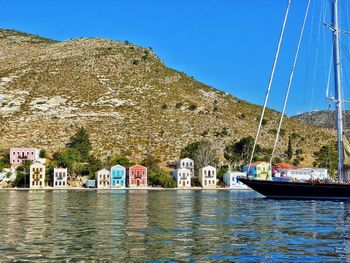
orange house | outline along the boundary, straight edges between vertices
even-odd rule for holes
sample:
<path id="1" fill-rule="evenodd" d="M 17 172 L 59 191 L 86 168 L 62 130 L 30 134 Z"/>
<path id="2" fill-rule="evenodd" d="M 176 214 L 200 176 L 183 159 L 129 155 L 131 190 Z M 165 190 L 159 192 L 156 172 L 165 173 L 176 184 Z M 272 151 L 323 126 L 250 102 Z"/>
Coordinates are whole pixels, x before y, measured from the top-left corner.
<path id="1" fill-rule="evenodd" d="M 137 165 L 130 167 L 128 170 L 128 177 L 129 187 L 133 188 L 134 187 L 147 187 L 147 168 L 143 166 L 139 165 Z"/>

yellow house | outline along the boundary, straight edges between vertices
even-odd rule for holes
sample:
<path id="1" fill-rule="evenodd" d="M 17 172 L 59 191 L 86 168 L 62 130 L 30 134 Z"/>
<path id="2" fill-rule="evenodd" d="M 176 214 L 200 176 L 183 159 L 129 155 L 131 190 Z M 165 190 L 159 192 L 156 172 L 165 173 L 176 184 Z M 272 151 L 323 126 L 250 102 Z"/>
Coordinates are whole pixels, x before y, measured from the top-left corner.
<path id="1" fill-rule="evenodd" d="M 256 177 L 256 179 L 265 180 L 271 179 L 271 169 L 270 164 L 266 162 L 262 162 L 258 161 L 258 162 L 251 163 L 248 175 L 253 176 L 251 177 Z M 247 165 L 243 167 L 243 172 L 247 173 L 247 172 L 249 165 Z"/>
<path id="2" fill-rule="evenodd" d="M 45 185 L 45 165 L 44 165 L 40 163 L 37 163 L 30 165 L 30 188 L 43 188 Z"/>

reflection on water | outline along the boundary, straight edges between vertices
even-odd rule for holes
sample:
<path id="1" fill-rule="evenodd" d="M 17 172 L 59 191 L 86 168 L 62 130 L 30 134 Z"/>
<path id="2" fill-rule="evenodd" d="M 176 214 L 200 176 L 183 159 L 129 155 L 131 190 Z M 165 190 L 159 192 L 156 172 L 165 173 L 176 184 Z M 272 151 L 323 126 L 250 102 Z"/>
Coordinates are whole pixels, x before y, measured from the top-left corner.
<path id="1" fill-rule="evenodd" d="M 350 229 L 349 225 L 350 203 L 307 201 L 276 201 L 263 198 L 251 191 L 194 191 L 190 190 L 168 191 L 119 190 L 103 191 L 62 191 L 0 191 L 0 261 L 25 260 L 33 261 L 84 260 L 100 260 L 124 262 L 165 261 L 212 261 L 255 262 L 259 261 L 278 262 L 304 261 L 319 262 L 350 262 Z"/>

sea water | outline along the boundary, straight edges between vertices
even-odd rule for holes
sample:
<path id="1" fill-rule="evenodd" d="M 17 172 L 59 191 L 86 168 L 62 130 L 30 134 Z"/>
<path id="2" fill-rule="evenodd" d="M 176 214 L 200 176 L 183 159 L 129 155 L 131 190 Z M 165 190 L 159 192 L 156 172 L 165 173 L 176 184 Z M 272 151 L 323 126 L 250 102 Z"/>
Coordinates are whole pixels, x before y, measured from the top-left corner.
<path id="1" fill-rule="evenodd" d="M 31 262 L 44 261 L 77 261 L 152 262 L 184 261 L 201 262 L 219 261 L 246 262 L 350 262 L 350 203 L 344 202 L 276 200 L 266 199 L 253 191 L 179 190 L 163 191 L 147 190 L 77 191 L 0 191 L 0 261 L 27 261 Z"/>

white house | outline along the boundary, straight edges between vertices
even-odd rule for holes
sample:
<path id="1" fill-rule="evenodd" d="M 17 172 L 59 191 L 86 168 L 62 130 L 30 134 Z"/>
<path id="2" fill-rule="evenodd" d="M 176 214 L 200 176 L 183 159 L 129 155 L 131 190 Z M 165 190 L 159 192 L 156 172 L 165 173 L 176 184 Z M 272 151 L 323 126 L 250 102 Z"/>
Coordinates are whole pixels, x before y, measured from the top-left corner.
<path id="1" fill-rule="evenodd" d="M 281 170 L 279 171 L 280 175 L 280 177 L 286 177 L 291 179 L 300 180 L 311 180 L 309 179 L 318 180 L 322 180 L 329 179 L 329 176 L 326 168 L 300 168 L 299 169 L 289 170 Z"/>
<path id="2" fill-rule="evenodd" d="M 104 189 L 109 189 L 110 187 L 110 171 L 106 169 L 104 169 L 97 171 L 95 174 L 95 176 L 97 184 L 97 188 Z"/>
<path id="3" fill-rule="evenodd" d="M 198 178 L 203 188 L 216 188 L 217 179 L 216 176 L 216 168 L 211 166 L 207 166 L 200 169 L 199 170 L 199 174 Z"/>
<path id="4" fill-rule="evenodd" d="M 176 170 L 175 170 L 173 174 L 173 176 L 177 183 L 177 187 L 180 188 L 190 188 L 191 186 L 191 172 L 189 169 L 185 168 L 180 168 Z"/>
<path id="5" fill-rule="evenodd" d="M 179 169 L 184 168 L 189 169 L 191 174 L 191 178 L 194 177 L 194 161 L 192 159 L 188 158 L 184 158 L 179 160 L 178 160 L 176 164 L 176 168 Z"/>
<path id="6" fill-rule="evenodd" d="M 67 177 L 68 173 L 67 172 L 67 168 L 54 168 L 54 175 L 53 179 L 54 179 L 53 187 L 67 187 Z"/>
<path id="7" fill-rule="evenodd" d="M 45 185 L 45 165 L 39 163 L 35 163 L 31 165 L 30 166 L 30 188 L 43 188 Z"/>
<path id="8" fill-rule="evenodd" d="M 238 178 L 236 177 L 246 177 L 246 173 L 241 172 L 237 172 L 236 171 L 232 172 L 228 172 L 223 175 L 223 180 L 226 186 L 230 187 L 228 188 L 233 188 L 248 189 L 248 187 L 244 184 L 236 179 Z"/>

